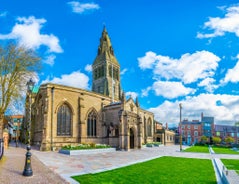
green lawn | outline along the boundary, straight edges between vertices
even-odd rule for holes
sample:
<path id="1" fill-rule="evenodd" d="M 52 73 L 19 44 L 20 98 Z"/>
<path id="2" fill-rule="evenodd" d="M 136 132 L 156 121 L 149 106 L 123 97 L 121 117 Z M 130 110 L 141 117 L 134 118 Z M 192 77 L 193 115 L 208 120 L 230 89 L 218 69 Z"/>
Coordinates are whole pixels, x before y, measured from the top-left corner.
<path id="1" fill-rule="evenodd" d="M 184 152 L 196 152 L 205 153 L 209 153 L 209 149 L 208 146 L 193 146 L 191 147 L 190 147 L 184 150 Z"/>
<path id="2" fill-rule="evenodd" d="M 235 170 L 239 175 L 239 160 L 235 159 L 221 159 L 221 160 L 225 166 L 228 170 Z"/>
<path id="3" fill-rule="evenodd" d="M 233 150 L 230 148 L 216 147 L 212 147 L 213 151 L 218 154 L 239 154 L 239 152 L 237 152 Z"/>
<path id="4" fill-rule="evenodd" d="M 217 184 L 216 179 L 214 171 L 211 160 L 207 159 L 180 158 L 177 157 L 163 157 L 156 159 L 142 163 L 140 163 L 125 167 L 113 170 L 100 173 L 75 176 L 73 178 L 82 184 L 133 184 L 138 183 L 147 184 L 174 183 L 188 184 L 192 183 L 199 184 L 199 183 L 206 184 Z"/>

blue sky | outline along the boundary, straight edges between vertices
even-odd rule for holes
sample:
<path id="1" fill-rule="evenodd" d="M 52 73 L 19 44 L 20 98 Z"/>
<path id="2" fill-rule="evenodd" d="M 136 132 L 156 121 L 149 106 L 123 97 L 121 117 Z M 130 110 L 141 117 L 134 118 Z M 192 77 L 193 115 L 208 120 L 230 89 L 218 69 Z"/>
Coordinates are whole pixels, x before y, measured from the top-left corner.
<path id="1" fill-rule="evenodd" d="M 43 66 L 41 72 L 37 74 L 36 80 L 38 85 L 48 82 L 52 82 L 91 90 L 92 74 L 90 66 L 96 57 L 100 37 L 105 24 L 112 43 L 115 54 L 121 66 L 121 84 L 128 97 L 138 97 L 141 107 L 155 113 L 155 119 L 160 122 L 172 124 L 179 122 L 179 103 L 183 104 L 182 117 L 190 120 L 199 119 L 202 111 L 205 116 L 214 116 L 216 124 L 232 124 L 239 120 L 239 3 L 234 0 L 203 0 L 199 1 L 181 0 L 133 0 L 129 1 L 123 0 L 118 1 L 100 0 L 81 1 L 51 0 L 21 0 L 0 0 L 0 42 L 14 41 L 27 47 L 36 50 L 42 58 Z"/>

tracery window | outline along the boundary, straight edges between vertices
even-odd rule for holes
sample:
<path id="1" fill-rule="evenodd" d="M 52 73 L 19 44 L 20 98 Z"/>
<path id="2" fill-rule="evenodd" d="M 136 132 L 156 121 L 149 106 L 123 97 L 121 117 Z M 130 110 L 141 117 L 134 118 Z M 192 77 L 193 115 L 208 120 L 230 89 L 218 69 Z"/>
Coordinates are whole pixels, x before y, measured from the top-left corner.
<path id="1" fill-rule="evenodd" d="M 93 111 L 91 111 L 88 116 L 87 121 L 87 136 L 91 136 L 92 137 L 96 136 L 96 113 Z"/>
<path id="2" fill-rule="evenodd" d="M 149 119 L 147 125 L 147 132 L 148 136 L 152 136 L 152 124 L 151 119 Z"/>
<path id="3" fill-rule="evenodd" d="M 71 128 L 72 118 L 72 114 L 71 110 L 68 105 L 64 104 L 58 109 L 57 116 L 57 135 L 60 136 L 67 136 L 71 135 Z"/>

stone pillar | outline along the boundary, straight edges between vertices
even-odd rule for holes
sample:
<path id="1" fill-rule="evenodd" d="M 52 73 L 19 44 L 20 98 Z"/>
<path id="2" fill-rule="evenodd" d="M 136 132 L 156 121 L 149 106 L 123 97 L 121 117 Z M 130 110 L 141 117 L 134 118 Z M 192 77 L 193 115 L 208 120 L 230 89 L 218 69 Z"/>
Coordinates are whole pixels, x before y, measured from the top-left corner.
<path id="1" fill-rule="evenodd" d="M 142 122 L 140 118 L 139 117 L 138 130 L 138 135 L 137 133 L 138 137 L 138 148 L 141 149 L 142 145 Z"/>

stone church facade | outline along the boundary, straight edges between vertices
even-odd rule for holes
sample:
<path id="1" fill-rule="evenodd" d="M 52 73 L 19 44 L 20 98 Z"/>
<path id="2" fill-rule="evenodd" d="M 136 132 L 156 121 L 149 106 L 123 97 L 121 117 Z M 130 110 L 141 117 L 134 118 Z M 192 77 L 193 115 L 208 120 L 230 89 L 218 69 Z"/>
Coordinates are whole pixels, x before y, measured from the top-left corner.
<path id="1" fill-rule="evenodd" d="M 50 83 L 44 84 L 40 86 L 38 93 L 34 95 L 32 110 L 31 141 L 33 145 L 39 146 L 40 150 L 54 150 L 66 145 L 75 145 L 81 143 L 92 143 L 107 144 L 121 150 L 137 149 L 141 147 L 143 143 L 152 142 L 154 133 L 154 114 L 141 108 L 137 99 L 133 100 L 132 98 L 126 99 L 124 94 L 121 89 L 120 78 L 120 66 L 114 54 L 110 39 L 105 27 L 101 36 L 96 58 L 92 66 L 93 72 L 93 78 L 92 91 Z"/>

